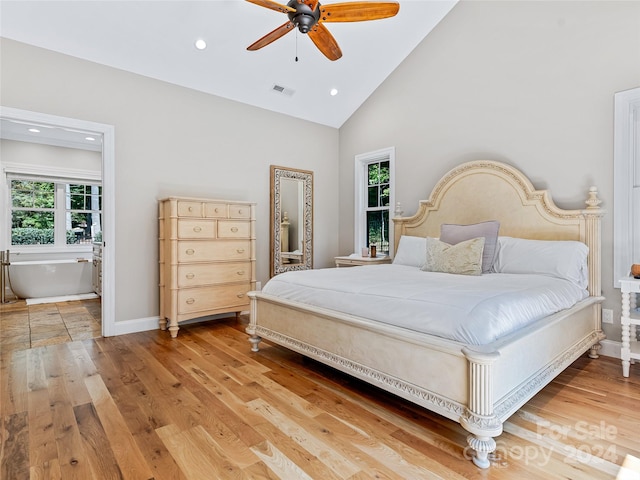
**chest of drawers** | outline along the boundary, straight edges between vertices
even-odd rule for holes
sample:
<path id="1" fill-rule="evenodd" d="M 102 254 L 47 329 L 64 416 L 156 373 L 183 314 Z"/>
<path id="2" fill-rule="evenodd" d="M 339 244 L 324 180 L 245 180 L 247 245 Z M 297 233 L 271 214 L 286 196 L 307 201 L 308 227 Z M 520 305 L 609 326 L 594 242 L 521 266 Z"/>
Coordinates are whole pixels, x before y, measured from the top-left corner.
<path id="1" fill-rule="evenodd" d="M 249 308 L 248 291 L 255 289 L 255 203 L 179 197 L 171 197 L 159 201 L 159 255 L 160 277 L 160 328 L 169 330 L 172 337 L 177 337 L 180 322 L 191 319 L 226 313 L 238 313 Z"/>

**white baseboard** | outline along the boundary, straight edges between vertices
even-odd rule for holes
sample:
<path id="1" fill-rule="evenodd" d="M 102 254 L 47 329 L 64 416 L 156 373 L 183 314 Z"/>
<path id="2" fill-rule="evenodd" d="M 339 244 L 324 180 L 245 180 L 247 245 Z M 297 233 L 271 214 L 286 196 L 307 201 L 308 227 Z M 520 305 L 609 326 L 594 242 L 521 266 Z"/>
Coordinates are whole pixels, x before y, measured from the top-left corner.
<path id="1" fill-rule="evenodd" d="M 605 339 L 600 342 L 602 347 L 598 353 L 602 355 L 618 359 L 621 359 L 621 342 Z"/>
<path id="2" fill-rule="evenodd" d="M 159 316 L 151 317 L 122 321 L 118 321 L 114 323 L 114 334 L 115 336 L 158 329 L 159 321 Z"/>

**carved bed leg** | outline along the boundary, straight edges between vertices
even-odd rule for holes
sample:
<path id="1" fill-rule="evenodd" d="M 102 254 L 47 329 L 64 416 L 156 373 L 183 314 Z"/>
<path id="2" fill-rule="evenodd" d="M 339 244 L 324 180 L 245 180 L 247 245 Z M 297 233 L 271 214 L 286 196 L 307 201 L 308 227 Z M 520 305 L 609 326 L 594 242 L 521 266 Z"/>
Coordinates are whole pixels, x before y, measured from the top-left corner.
<path id="1" fill-rule="evenodd" d="M 600 343 L 595 343 L 590 349 L 588 354 L 589 358 L 595 359 L 599 358 L 599 354 L 598 353 L 599 351 L 602 347 Z"/>
<path id="2" fill-rule="evenodd" d="M 250 301 L 250 321 L 248 325 L 245 330 L 249 335 L 249 341 L 251 344 L 251 352 L 259 352 L 259 342 L 261 341 L 261 337 L 256 334 L 257 316 L 257 305 L 256 292 L 251 290 L 248 294 Z"/>
<path id="3" fill-rule="evenodd" d="M 496 441 L 491 437 L 480 437 L 473 435 L 469 435 L 467 438 L 467 444 L 475 451 L 475 455 L 472 458 L 473 463 L 477 466 L 484 469 L 489 467 L 490 463 L 488 459 L 488 454 L 492 452 L 496 449 Z"/>
<path id="4" fill-rule="evenodd" d="M 491 465 L 487 456 L 496 449 L 496 443 L 493 437 L 499 436 L 503 429 L 501 420 L 493 413 L 492 364 L 500 357 L 498 352 L 477 352 L 464 347 L 463 352 L 469 363 L 469 402 L 468 407 L 460 419 L 460 425 L 472 434 L 467 437 L 467 444 L 475 451 L 472 460 L 475 465 L 481 468 L 487 468 Z"/>
<path id="5" fill-rule="evenodd" d="M 493 437 L 499 436 L 502 432 L 502 424 L 498 418 L 492 415 L 488 416 L 476 414 L 467 409 L 466 413 L 460 418 L 460 423 L 465 429 L 471 433 L 467 438 L 468 445 L 474 452 L 471 458 L 474 464 L 483 469 L 491 466 L 487 456 L 496 449 L 496 443 Z"/>
<path id="6" fill-rule="evenodd" d="M 257 335 L 254 334 L 249 337 L 249 341 L 251 344 L 251 351 L 254 352 L 258 352 L 259 350 L 259 344 L 262 338 Z"/>

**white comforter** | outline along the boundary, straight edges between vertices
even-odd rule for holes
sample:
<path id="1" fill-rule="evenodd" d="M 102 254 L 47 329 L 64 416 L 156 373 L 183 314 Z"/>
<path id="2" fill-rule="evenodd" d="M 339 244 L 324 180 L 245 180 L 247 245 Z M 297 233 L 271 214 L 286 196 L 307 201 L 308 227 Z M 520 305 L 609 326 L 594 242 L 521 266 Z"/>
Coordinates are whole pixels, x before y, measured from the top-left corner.
<path id="1" fill-rule="evenodd" d="M 274 277 L 263 288 L 264 293 L 312 305 L 319 306 L 473 345 L 487 344 L 543 317 L 570 307 L 588 296 L 588 292 L 566 280 L 542 275 L 508 274 L 487 274 L 480 276 L 471 276 L 426 272 L 414 267 L 398 265 L 374 265 L 364 267 L 336 268 L 289 272 Z"/>

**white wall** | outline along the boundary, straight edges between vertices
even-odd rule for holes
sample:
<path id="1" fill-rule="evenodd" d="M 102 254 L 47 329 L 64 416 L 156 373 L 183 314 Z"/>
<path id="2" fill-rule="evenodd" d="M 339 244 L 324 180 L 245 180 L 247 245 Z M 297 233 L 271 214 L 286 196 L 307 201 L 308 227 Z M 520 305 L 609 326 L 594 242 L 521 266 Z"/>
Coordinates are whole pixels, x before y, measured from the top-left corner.
<path id="1" fill-rule="evenodd" d="M 406 216 L 415 213 L 419 199 L 427 198 L 438 179 L 451 168 L 462 162 L 478 159 L 489 159 L 507 162 L 521 169 L 539 189 L 548 188 L 558 205 L 565 208 L 583 208 L 589 185 L 597 185 L 608 214 L 603 220 L 603 283 L 606 308 L 613 308 L 617 325 L 605 327 L 608 338 L 619 341 L 620 293 L 612 288 L 613 162 L 613 93 L 640 85 L 640 2 L 586 1 L 577 2 L 461 1 L 340 129 L 340 251 L 351 252 L 353 241 L 353 178 L 354 155 L 390 146 L 396 146 L 396 200 L 402 202 Z"/>
<path id="2" fill-rule="evenodd" d="M 269 164 L 314 171 L 315 199 L 314 218 L 316 223 L 314 247 L 314 266 L 329 266 L 337 252 L 337 218 L 338 202 L 333 190 L 337 176 L 338 130 L 286 116 L 9 40 L 1 38 L 0 95 L 4 106 L 113 125 L 115 129 L 116 224 L 115 269 L 116 322 L 158 316 L 157 200 L 170 195 L 181 195 L 243 200 L 257 202 L 257 278 L 264 283 L 269 276 Z"/>
<path id="3" fill-rule="evenodd" d="M 100 152 L 32 143 L 20 141 L 2 139 L 0 142 L 0 155 L 3 163 L 23 164 L 28 167 L 39 166 L 61 168 L 90 171 L 99 174 L 101 169 L 101 156 Z"/>

